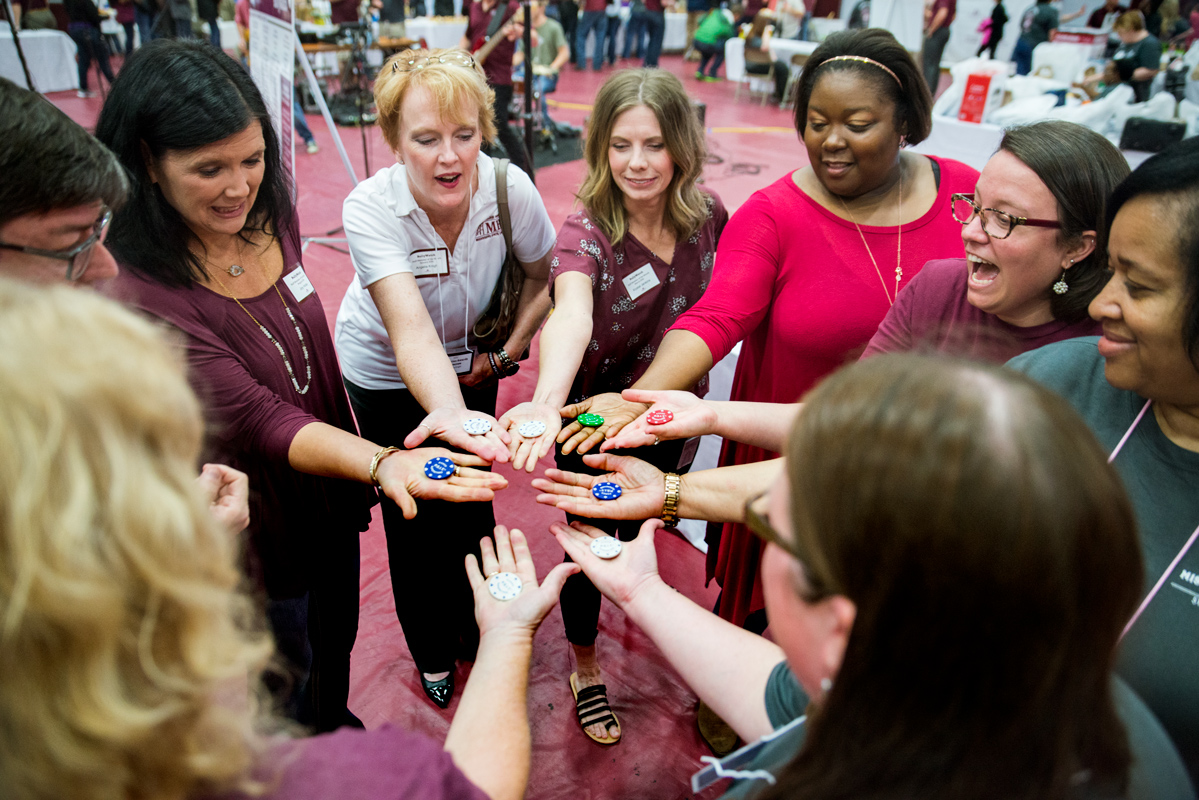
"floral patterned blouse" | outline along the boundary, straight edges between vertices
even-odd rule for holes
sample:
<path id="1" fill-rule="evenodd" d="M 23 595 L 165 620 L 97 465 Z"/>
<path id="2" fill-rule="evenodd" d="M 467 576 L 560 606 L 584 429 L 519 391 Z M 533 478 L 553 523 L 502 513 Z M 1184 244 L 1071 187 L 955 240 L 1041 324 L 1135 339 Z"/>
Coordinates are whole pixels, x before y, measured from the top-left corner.
<path id="1" fill-rule="evenodd" d="M 710 283 L 718 240 L 729 216 L 718 196 L 701 187 L 707 203 L 707 219 L 693 236 L 676 244 L 671 264 L 666 263 L 628 232 L 615 249 L 586 210 L 569 216 L 558 233 L 551 264 L 550 291 L 553 296 L 553 282 L 563 272 L 580 272 L 590 276 L 594 293 L 592 337 L 570 391 L 569 403 L 605 392 L 618 392 L 632 385 L 650 365 L 664 334 L 683 312 L 696 303 Z M 706 375 L 694 389 L 700 396 L 708 391 Z"/>

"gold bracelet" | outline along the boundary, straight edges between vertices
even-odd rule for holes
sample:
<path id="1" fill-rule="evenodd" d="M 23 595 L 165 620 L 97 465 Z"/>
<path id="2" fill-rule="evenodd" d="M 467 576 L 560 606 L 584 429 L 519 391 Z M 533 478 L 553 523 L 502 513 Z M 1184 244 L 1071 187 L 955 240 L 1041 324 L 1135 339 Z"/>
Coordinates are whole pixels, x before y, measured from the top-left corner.
<path id="1" fill-rule="evenodd" d="M 377 470 L 381 460 L 389 454 L 398 451 L 400 448 L 393 446 L 381 448 L 374 456 L 371 463 L 369 471 L 370 482 L 377 487 L 381 487 L 377 475 Z"/>
<path id="2" fill-rule="evenodd" d="M 664 477 L 665 489 L 665 495 L 662 513 L 660 517 L 667 527 L 677 527 L 679 520 L 678 514 L 680 499 L 681 477 L 674 473 L 666 473 Z"/>

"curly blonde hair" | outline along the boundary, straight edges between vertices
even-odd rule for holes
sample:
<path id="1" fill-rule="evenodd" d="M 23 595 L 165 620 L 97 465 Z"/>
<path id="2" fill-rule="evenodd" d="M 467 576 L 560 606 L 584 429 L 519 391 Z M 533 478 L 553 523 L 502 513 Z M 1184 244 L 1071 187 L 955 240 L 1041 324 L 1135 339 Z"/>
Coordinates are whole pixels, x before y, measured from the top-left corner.
<path id="1" fill-rule="evenodd" d="M 443 118 L 467 126 L 477 126 L 483 141 L 496 141 L 497 131 L 494 110 L 495 96 L 481 68 L 465 50 L 455 49 L 404 51 L 391 57 L 380 70 L 374 86 L 374 96 L 379 115 L 380 128 L 389 147 L 393 152 L 399 150 L 402 103 L 411 89 L 424 88 L 432 95 Z M 472 103 L 478 107 L 478 119 L 465 117 L 463 111 Z"/>
<path id="2" fill-rule="evenodd" d="M 149 322 L 94 294 L 65 287 L 30 287 L 0 279 L 0 417 L 0 761 L 0 782 L 7 798 L 71 798 L 75 800 L 174 798 L 246 784 L 257 753 L 251 723 L 256 703 L 218 703 L 220 697 L 254 685 L 273 648 L 247 597 L 237 591 L 236 541 L 216 525 L 194 484 L 202 429 L 198 404 L 184 377 L 182 357 Z"/>

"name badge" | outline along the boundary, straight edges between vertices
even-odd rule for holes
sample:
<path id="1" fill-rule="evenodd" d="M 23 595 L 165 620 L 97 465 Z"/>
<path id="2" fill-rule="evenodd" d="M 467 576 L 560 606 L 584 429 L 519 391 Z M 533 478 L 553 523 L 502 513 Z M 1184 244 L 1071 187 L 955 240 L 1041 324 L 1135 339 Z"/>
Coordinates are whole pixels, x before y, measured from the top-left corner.
<path id="1" fill-rule="evenodd" d="M 468 349 L 464 351 L 448 352 L 447 355 L 457 375 L 463 375 L 468 374 L 472 371 L 474 356 L 474 352 Z"/>
<path id="2" fill-rule="evenodd" d="M 302 266 L 298 265 L 293 271 L 283 276 L 283 280 L 288 287 L 294 298 L 297 302 L 301 302 L 314 293 L 315 289 L 308 278 Z"/>
<path id="3" fill-rule="evenodd" d="M 627 292 L 631 300 L 635 300 L 661 283 L 651 264 L 647 262 L 645 265 L 622 279 Z"/>
<path id="4" fill-rule="evenodd" d="M 418 278 L 423 277 L 449 275 L 448 250 L 441 248 L 414 251 L 410 253 L 409 260 L 414 276 Z"/>

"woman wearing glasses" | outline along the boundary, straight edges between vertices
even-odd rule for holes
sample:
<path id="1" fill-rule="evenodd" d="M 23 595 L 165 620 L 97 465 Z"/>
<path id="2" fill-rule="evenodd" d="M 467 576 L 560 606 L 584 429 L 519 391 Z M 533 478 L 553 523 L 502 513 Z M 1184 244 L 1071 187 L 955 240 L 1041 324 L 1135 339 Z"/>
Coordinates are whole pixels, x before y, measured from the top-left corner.
<path id="1" fill-rule="evenodd" d="M 953 196 L 953 215 L 961 223 L 966 259 L 930 261 L 900 294 L 865 351 L 864 357 L 887 351 L 935 350 L 1000 362 L 1055 341 L 1098 333 L 1098 324 L 1087 315 L 1088 305 L 1106 281 L 1107 254 L 1104 217 L 1107 197 L 1130 170 L 1122 154 L 1102 136 L 1080 125 L 1063 121 L 1047 121 L 1006 131 L 998 151 L 982 170 L 973 194 Z"/>
<path id="2" fill-rule="evenodd" d="M 268 112 L 254 83 L 238 64 L 205 43 L 164 40 L 150 43 L 130 56 L 101 113 L 96 136 L 115 153 L 132 179 L 131 199 L 114 217 L 108 243 L 123 268 L 112 289 L 116 295 L 182 332 L 192 380 L 205 405 L 209 425 L 208 458 L 248 473 L 252 493 L 245 566 L 253 584 L 266 596 L 269 621 L 281 652 L 298 675 L 289 687 L 274 686 L 288 714 L 323 731 L 358 722 L 346 708 L 351 650 L 358 630 L 359 534 L 369 525 L 372 481 L 409 514 L 416 514 L 415 496 L 487 501 L 504 481 L 470 469 L 445 481 L 432 481 L 422 472 L 426 460 L 450 451 L 399 452 L 358 437 L 343 388 L 323 307 L 302 267 L 297 223 Z M 484 462 L 454 455 L 458 463 Z"/>
<path id="3" fill-rule="evenodd" d="M 497 179 L 501 166 L 479 151 L 482 143 L 496 138 L 492 91 L 472 57 L 458 49 L 399 53 L 384 65 L 374 86 L 380 128 L 398 162 L 359 184 L 344 202 L 343 219 L 357 279 L 350 284 L 338 313 L 335 338 L 351 403 L 364 435 L 378 441 L 401 442 L 412 448 L 429 438 L 491 461 L 508 461 L 510 436 L 495 419 L 498 379 L 512 374 L 549 308 L 547 277 L 555 231 L 534 185 L 520 169 L 508 164 L 502 188 Z M 409 521 L 394 504 L 384 501 L 383 509 L 396 610 L 427 697 L 440 708 L 447 708 L 454 690 L 456 659 L 472 660 L 478 636 L 461 567 L 465 554 L 477 552 L 479 536 L 495 526 L 491 504 L 422 503 L 422 514 Z M 477 325 L 508 269 L 522 285 L 513 325 L 505 339 L 487 346 Z M 513 252 L 505 244 L 501 187 L 506 198 Z"/>
<path id="4" fill-rule="evenodd" d="M 649 636 L 692 689 L 749 742 L 765 737 L 752 751 L 700 774 L 697 789 L 723 776 L 738 778 L 727 798 L 1006 798 L 1193 797 L 1175 751 L 1136 696 L 1111 676 L 1113 654 L 1124 622 L 1135 607 L 1140 581 L 1140 558 L 1132 510 L 1117 475 L 1084 424 L 1064 401 L 1019 375 L 988 365 L 904 354 L 861 361 L 827 379 L 811 394 L 786 443 L 786 467 L 765 496 L 732 513 L 764 540 L 761 577 L 771 632 L 770 641 L 723 621 L 670 588 L 657 574 L 653 521 L 611 561 L 596 557 L 588 545 L 601 531 L 556 523 L 552 532 L 593 582 Z"/>

